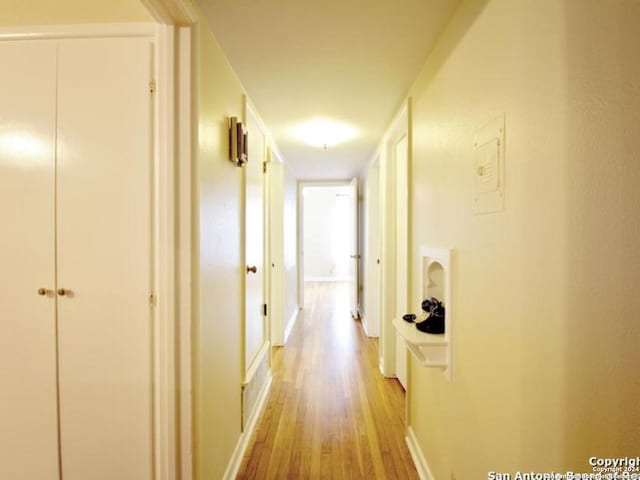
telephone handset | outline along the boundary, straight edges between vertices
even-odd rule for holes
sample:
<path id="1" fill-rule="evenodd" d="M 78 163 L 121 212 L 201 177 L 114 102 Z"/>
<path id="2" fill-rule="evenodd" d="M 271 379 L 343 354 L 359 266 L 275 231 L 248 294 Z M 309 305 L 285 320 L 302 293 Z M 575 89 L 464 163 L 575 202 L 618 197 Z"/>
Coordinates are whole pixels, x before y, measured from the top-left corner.
<path id="1" fill-rule="evenodd" d="M 426 318 L 422 321 L 416 323 L 416 328 L 423 332 L 434 334 L 441 334 L 445 332 L 445 308 L 441 301 L 434 297 L 429 297 L 423 301 L 421 307 L 427 314 Z"/>

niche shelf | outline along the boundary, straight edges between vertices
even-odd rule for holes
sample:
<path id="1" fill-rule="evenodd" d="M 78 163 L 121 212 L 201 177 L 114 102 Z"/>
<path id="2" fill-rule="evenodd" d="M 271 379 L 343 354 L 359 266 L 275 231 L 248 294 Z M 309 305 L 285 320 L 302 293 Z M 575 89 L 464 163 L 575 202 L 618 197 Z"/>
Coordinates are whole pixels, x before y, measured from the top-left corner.
<path id="1" fill-rule="evenodd" d="M 421 301 L 428 297 L 435 297 L 443 302 L 445 309 L 445 334 L 431 334 L 419 331 L 413 323 L 406 322 L 400 318 L 393 319 L 393 326 L 406 342 L 409 350 L 421 366 L 441 369 L 446 378 L 451 381 L 453 377 L 452 353 L 453 313 L 451 264 L 452 250 L 426 247 L 420 247 L 420 289 L 421 295 L 417 302 L 416 312 L 421 312 Z"/>

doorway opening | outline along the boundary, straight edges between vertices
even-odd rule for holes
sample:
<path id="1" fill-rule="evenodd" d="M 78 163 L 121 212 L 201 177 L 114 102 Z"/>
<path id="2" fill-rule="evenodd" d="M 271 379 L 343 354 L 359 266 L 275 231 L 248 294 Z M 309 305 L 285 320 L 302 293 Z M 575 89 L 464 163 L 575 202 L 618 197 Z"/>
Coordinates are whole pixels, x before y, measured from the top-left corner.
<path id="1" fill-rule="evenodd" d="M 349 285 L 351 315 L 355 317 L 359 316 L 358 287 L 358 265 L 359 261 L 358 244 L 357 180 L 342 182 L 333 182 L 329 184 L 322 184 L 303 182 L 300 186 L 300 204 L 301 220 L 300 224 L 301 256 L 300 260 L 301 294 L 311 282 L 341 282 Z"/>

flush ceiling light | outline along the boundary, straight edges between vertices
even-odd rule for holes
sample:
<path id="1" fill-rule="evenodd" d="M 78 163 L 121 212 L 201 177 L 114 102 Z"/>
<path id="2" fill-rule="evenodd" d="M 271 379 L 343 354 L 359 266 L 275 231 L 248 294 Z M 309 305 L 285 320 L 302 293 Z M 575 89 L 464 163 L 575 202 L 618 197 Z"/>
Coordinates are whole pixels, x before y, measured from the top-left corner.
<path id="1" fill-rule="evenodd" d="M 323 147 L 325 149 L 350 140 L 356 137 L 358 133 L 357 129 L 352 126 L 330 120 L 322 119 L 313 119 L 296 126 L 291 129 L 292 136 L 297 139 L 302 141 L 308 145 L 315 147 Z"/>

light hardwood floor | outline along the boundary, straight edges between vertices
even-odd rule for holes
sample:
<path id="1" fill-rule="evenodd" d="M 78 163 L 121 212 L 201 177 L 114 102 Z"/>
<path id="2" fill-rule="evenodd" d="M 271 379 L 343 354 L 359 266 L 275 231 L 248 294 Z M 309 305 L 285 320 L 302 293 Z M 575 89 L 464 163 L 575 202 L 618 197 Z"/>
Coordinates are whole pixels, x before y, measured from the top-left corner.
<path id="1" fill-rule="evenodd" d="M 237 478 L 246 479 L 351 479 L 362 478 L 393 479 L 414 479 L 418 477 L 404 439 L 405 417 L 404 392 L 397 380 L 383 378 L 378 368 L 378 341 L 366 337 L 359 322 L 352 319 L 349 313 L 349 291 L 347 283 L 308 283 L 305 290 L 306 308 L 303 310 L 285 348 L 274 349 L 272 358 L 273 384 L 269 400 Z"/>

